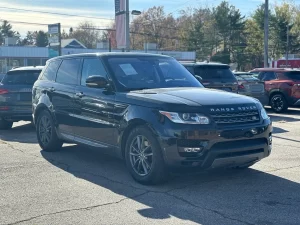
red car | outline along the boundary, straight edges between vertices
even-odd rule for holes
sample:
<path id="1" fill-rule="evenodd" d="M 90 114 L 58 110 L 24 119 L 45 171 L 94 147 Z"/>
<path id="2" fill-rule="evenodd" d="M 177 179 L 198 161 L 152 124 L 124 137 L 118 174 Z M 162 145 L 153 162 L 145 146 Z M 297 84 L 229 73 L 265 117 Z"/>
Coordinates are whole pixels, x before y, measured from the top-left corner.
<path id="1" fill-rule="evenodd" d="M 269 103 L 273 110 L 278 113 L 281 113 L 287 110 L 289 106 L 300 106 L 300 70 L 287 69 L 281 68 L 260 68 L 250 71 L 258 73 L 258 77 L 260 80 L 265 82 L 265 89 L 268 94 L 269 98 Z"/>

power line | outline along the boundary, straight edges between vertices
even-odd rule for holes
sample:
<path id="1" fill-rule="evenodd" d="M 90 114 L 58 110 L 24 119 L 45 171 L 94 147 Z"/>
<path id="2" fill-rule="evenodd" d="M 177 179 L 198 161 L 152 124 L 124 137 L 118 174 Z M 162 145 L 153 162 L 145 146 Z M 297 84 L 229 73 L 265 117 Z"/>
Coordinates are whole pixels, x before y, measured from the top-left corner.
<path id="1" fill-rule="evenodd" d="M 114 20 L 114 19 L 99 17 L 87 16 L 71 14 L 59 13 L 50 12 L 35 10 L 31 10 L 18 8 L 4 7 L 0 7 L 1 9 L 16 10 L 21 11 L 32 12 L 48 14 L 58 15 L 65 16 L 77 17 L 88 18 L 96 19 L 107 20 Z"/>

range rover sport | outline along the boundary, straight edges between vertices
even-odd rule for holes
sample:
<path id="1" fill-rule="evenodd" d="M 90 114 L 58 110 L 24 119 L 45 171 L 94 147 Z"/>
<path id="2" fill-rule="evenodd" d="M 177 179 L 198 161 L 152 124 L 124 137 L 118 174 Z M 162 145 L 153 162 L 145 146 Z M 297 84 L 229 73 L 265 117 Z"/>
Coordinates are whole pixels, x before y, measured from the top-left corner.
<path id="1" fill-rule="evenodd" d="M 269 117 L 259 101 L 253 98 L 222 91 L 207 89 L 176 60 L 168 56 L 145 54 L 117 53 L 92 53 L 57 57 L 49 60 L 33 88 L 33 115 L 39 144 L 44 151 L 56 151 L 60 150 L 64 142 L 81 144 L 96 148 L 104 152 L 110 153 L 125 159 L 128 170 L 135 180 L 144 184 L 154 184 L 164 181 L 171 168 L 194 168 L 206 169 L 222 167 L 247 168 L 270 154 L 272 146 L 272 126 Z"/>

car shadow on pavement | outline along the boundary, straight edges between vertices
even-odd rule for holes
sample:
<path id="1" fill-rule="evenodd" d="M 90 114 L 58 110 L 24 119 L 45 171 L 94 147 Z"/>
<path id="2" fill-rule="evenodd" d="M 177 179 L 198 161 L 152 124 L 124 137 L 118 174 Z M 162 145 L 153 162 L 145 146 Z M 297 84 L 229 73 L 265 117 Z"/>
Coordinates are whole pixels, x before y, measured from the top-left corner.
<path id="1" fill-rule="evenodd" d="M 49 162 L 60 169 L 72 174 L 78 178 L 97 185 L 102 188 L 108 189 L 118 195 L 124 196 L 125 201 L 133 201 L 142 204 L 140 209 L 135 209 L 136 205 L 123 210 L 136 210 L 137 215 L 147 218 L 156 219 L 165 219 L 173 217 L 205 225 L 218 224 L 222 221 L 222 225 L 247 224 L 271 225 L 280 224 L 300 224 L 300 184 L 280 177 L 280 171 L 270 167 L 270 172 L 278 172 L 278 176 L 252 169 L 248 169 L 240 171 L 230 170 L 225 170 L 206 172 L 195 174 L 185 174 L 173 176 L 166 184 L 155 186 L 144 186 L 133 181 L 122 161 L 101 153 L 96 150 L 75 145 L 73 146 L 63 147 L 62 151 L 54 153 L 49 153 L 41 150 L 42 156 Z"/>
<path id="2" fill-rule="evenodd" d="M 19 126 L 18 125 L 13 127 L 12 129 L 6 130 L 1 130 L 0 133 L 0 140 L 6 141 L 9 142 L 29 143 L 37 143 L 35 130 L 34 126 L 30 123 L 26 124 L 23 124 Z"/>

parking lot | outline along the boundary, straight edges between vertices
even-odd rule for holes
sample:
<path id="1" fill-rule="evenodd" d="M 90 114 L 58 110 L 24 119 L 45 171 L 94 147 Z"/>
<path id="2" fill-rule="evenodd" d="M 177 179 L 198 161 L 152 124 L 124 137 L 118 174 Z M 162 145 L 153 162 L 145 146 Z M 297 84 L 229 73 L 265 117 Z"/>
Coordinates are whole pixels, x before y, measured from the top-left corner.
<path id="1" fill-rule="evenodd" d="M 250 224 L 269 225 L 276 224 L 285 225 L 300 224 L 300 108 L 290 110 L 285 114 L 274 114 L 268 110 L 272 118 L 274 129 L 273 152 L 270 156 L 249 169 L 240 171 L 226 170 L 197 174 L 173 175 L 172 179 L 164 185 L 149 187 L 140 185 L 132 180 L 122 161 L 102 154 L 94 150 L 75 145 L 66 145 L 61 152 L 53 153 L 42 152 L 36 141 L 36 135 L 34 129 L 30 124 L 22 122 L 16 123 L 13 129 L 8 131 L 0 131 L 0 224 L 35 224 L 39 225 L 96 224 L 187 224 L 221 225 Z"/>

